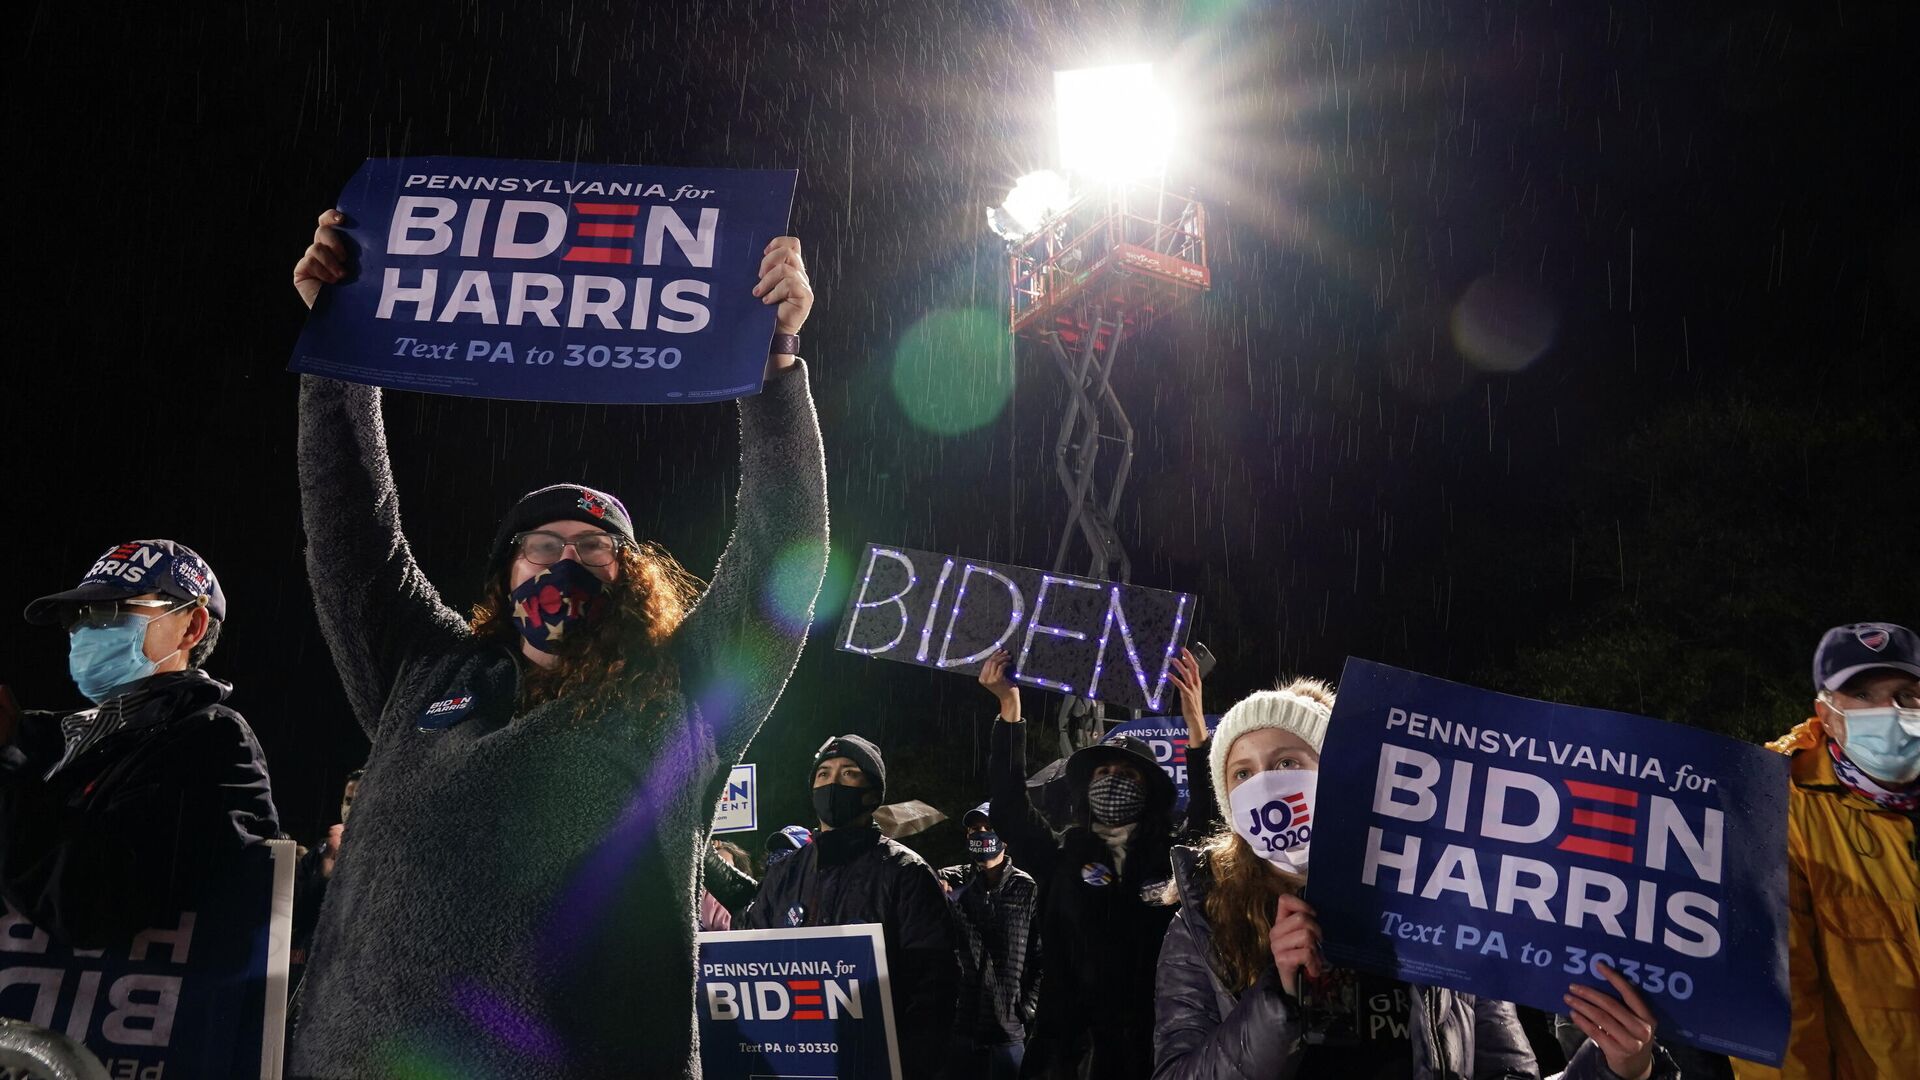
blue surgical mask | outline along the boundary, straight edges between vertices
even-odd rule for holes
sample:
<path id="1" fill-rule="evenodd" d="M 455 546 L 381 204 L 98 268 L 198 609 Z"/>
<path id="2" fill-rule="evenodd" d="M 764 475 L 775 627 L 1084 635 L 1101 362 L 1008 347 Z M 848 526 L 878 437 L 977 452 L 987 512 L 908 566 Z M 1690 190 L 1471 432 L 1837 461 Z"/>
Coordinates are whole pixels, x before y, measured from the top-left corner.
<path id="1" fill-rule="evenodd" d="M 1845 734 L 1840 745 L 1847 758 L 1873 778 L 1890 783 L 1903 785 L 1920 778 L 1920 710 L 1889 707 L 1842 710 L 1835 708 L 1845 719 Z"/>
<path id="2" fill-rule="evenodd" d="M 70 634 L 69 672 L 72 678 L 84 695 L 97 704 L 105 703 L 118 689 L 153 675 L 160 662 L 149 659 L 144 652 L 144 641 L 149 623 L 147 618 L 135 615 L 124 617 L 105 627 L 77 626 Z"/>

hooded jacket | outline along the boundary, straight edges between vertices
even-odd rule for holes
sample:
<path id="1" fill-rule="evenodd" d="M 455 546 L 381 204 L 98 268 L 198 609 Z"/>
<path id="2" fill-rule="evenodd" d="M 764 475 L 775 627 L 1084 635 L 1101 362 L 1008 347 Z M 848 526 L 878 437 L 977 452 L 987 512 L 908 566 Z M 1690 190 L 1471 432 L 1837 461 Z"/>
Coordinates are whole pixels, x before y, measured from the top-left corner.
<path id="1" fill-rule="evenodd" d="M 1736 1058 L 1735 1071 L 1741 1078 L 1862 1078 L 1910 1075 L 1920 1060 L 1920 935 L 1915 918 L 1920 905 L 1920 870 L 1914 817 L 1885 809 L 1845 787 L 1836 776 L 1823 725 L 1816 716 L 1768 746 L 1791 757 L 1788 811 L 1789 965 L 1793 1020 L 1783 1068 L 1775 1069 Z"/>
<path id="2" fill-rule="evenodd" d="M 239 864 L 242 850 L 281 835 L 265 760 L 254 734 L 240 714 L 222 704 L 233 688 L 197 668 L 149 677 L 94 709 L 73 713 L 25 711 L 16 743 L 0 753 L 0 876 L 6 900 L 41 929 L 77 949 L 125 945 L 140 931 L 193 905 Z"/>
<path id="3" fill-rule="evenodd" d="M 1083 1053 L 1091 1052 L 1090 1076 L 1096 1079 L 1146 1076 L 1150 1070 L 1154 972 L 1159 942 L 1174 911 L 1168 900 L 1172 784 L 1150 783 L 1151 800 L 1127 840 L 1121 867 L 1106 842 L 1088 826 L 1078 823 L 1056 838 L 1039 810 L 1031 804 L 1025 783 L 1025 724 L 996 721 L 992 725 L 989 774 L 992 822 L 1040 887 L 1042 968 L 1036 1017 L 1026 1051 L 1030 1075 L 1071 1076 Z M 1077 788 L 1073 794 L 1076 819 L 1087 821 L 1086 792 Z"/>
<path id="4" fill-rule="evenodd" d="M 307 376 L 301 382 L 299 464 L 309 572 L 322 628 L 353 711 L 373 744 L 350 834 L 328 887 L 292 1034 L 289 1074 L 295 1077 L 385 1077 L 403 1072 L 468 1077 L 698 1077 L 695 1013 L 696 909 L 715 806 L 727 776 L 777 700 L 798 658 L 827 557 L 827 517 L 823 452 L 804 368 L 771 376 L 761 394 L 739 402 L 742 465 L 735 529 L 707 590 L 667 643 L 683 689 L 676 701 L 626 703 L 584 718 L 567 697 L 521 711 L 517 649 L 476 639 L 421 572 L 403 535 L 376 389 Z M 766 603 L 767 596 L 807 599 L 805 605 Z"/>
<path id="5" fill-rule="evenodd" d="M 883 928 L 903 1074 L 908 1077 L 934 1076 L 948 1044 L 955 1009 L 958 969 L 946 904 L 936 876 L 919 855 L 870 826 L 819 831 L 811 844 L 769 869 L 757 897 L 737 925 L 738 930 L 877 923 Z"/>
<path id="6" fill-rule="evenodd" d="M 1204 909 L 1209 880 L 1199 848 L 1175 847 L 1172 861 L 1182 903 L 1162 942 L 1155 991 L 1153 1080 L 1285 1080 L 1300 1073 L 1303 1029 L 1295 1000 L 1282 991 L 1277 972 L 1271 967 L 1250 987 L 1237 995 L 1230 991 L 1211 965 L 1212 931 Z M 1512 1004 L 1436 987 L 1410 986 L 1415 1003 L 1408 1016 L 1408 1034 L 1412 1055 L 1407 1076 L 1423 1080 L 1539 1077 L 1538 1065 Z M 1615 1080 L 1598 1048 L 1588 1041 L 1571 1059 L 1564 1080 Z M 1656 1051 L 1652 1080 L 1677 1080 L 1678 1074 L 1664 1051 Z"/>

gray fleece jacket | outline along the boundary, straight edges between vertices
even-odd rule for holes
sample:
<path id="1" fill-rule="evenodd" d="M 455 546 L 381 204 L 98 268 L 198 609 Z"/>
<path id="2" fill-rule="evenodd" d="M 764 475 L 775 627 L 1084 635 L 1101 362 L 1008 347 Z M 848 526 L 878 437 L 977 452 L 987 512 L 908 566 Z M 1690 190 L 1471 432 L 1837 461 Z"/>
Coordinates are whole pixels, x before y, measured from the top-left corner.
<path id="1" fill-rule="evenodd" d="M 504 645 L 476 642 L 417 566 L 403 537 L 376 389 L 310 377 L 301 380 L 299 461 L 309 571 L 321 624 L 349 699 L 373 746 L 350 833 L 327 893 L 297 1011 L 288 1070 L 292 1077 L 699 1077 L 694 997 L 696 907 L 713 812 L 724 780 L 776 702 L 799 657 L 828 552 L 823 450 L 804 368 L 774 376 L 760 395 L 740 402 L 742 466 L 735 531 L 704 595 L 672 638 L 685 698 L 662 722 L 636 706 L 576 722 L 565 699 L 516 715 L 518 661 Z M 767 597 L 808 597 L 808 614 L 770 609 Z"/>

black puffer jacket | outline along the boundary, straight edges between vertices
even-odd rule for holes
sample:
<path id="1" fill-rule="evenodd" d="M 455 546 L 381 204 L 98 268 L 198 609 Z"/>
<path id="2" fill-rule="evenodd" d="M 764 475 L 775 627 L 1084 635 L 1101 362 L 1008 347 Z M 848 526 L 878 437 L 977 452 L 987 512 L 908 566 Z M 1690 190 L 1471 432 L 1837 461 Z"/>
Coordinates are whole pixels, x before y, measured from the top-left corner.
<path id="1" fill-rule="evenodd" d="M 0 884 L 9 903 L 50 935 L 77 948 L 111 947 L 199 900 L 239 863 L 243 849 L 281 835 L 264 756 L 246 720 L 222 703 L 232 688 L 195 669 L 146 679 L 97 708 L 73 714 L 24 712 L 16 744 L 0 749 Z M 70 762 L 62 759 L 69 743 L 79 750 Z M 83 743 L 83 731 L 97 732 L 97 742 Z"/>
<path id="2" fill-rule="evenodd" d="M 1282 991 L 1277 973 L 1271 967 L 1247 990 L 1235 996 L 1211 967 L 1212 931 L 1203 907 L 1210 882 L 1200 850 L 1184 846 L 1173 849 L 1173 864 L 1182 902 L 1178 915 L 1167 928 L 1159 959 L 1155 1006 L 1153 1080 L 1289 1080 L 1300 1072 L 1304 1032 L 1295 999 Z M 1511 1004 L 1437 987 L 1410 986 L 1416 1006 L 1410 1010 L 1408 1028 L 1412 1057 L 1406 1075 L 1416 1080 L 1536 1078 L 1540 1069 Z M 1588 1041 L 1573 1057 L 1562 1080 L 1615 1080 L 1597 1047 Z M 1652 1080 L 1679 1080 L 1671 1059 L 1657 1050 Z"/>
<path id="3" fill-rule="evenodd" d="M 912 850 L 882 835 L 876 826 L 819 831 L 812 844 L 769 869 L 758 894 L 736 930 L 877 923 L 883 927 L 902 1068 L 906 1078 L 936 1075 L 950 1035 L 956 1004 L 958 966 L 946 902 L 933 870 Z"/>
<path id="4" fill-rule="evenodd" d="M 1148 1076 L 1151 1070 L 1154 971 L 1162 935 L 1175 909 L 1168 904 L 1171 801 L 1147 809 L 1128 842 L 1123 866 L 1115 873 L 1113 855 L 1106 842 L 1085 824 L 1076 824 L 1056 839 L 1025 788 L 1025 724 L 993 723 L 990 754 L 991 819 L 1017 859 L 1041 886 L 1042 971 L 1036 1019 L 1026 1053 L 1025 1076 L 1074 1076 L 1082 1057 L 1089 1055 L 1092 1080 Z M 1073 793 L 1078 821 L 1087 821 L 1085 792 Z"/>

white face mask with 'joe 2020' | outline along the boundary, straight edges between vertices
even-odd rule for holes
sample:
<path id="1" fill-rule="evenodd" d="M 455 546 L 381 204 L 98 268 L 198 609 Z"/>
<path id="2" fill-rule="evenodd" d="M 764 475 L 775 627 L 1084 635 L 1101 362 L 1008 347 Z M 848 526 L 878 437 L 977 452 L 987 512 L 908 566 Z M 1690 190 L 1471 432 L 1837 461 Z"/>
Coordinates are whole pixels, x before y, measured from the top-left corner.
<path id="1" fill-rule="evenodd" d="M 1317 770 L 1297 769 L 1276 769 L 1259 772 L 1243 782 L 1229 794 L 1232 829 L 1248 843 L 1256 853 L 1285 872 L 1303 878 L 1307 873 L 1313 809 L 1317 792 Z"/>

